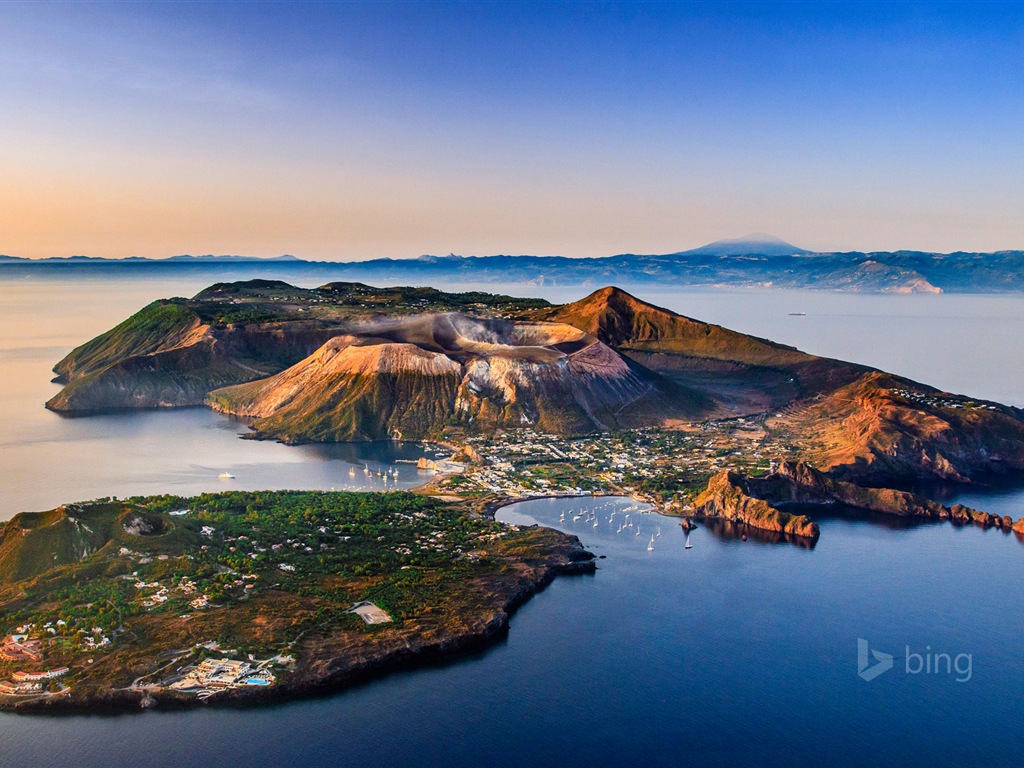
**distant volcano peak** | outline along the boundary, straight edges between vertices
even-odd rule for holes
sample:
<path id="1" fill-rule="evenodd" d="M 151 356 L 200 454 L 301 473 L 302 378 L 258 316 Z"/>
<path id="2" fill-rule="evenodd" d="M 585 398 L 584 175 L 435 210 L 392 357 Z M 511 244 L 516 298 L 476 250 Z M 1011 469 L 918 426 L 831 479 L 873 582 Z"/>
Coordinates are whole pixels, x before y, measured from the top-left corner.
<path id="1" fill-rule="evenodd" d="M 810 251 L 800 248 L 773 235 L 760 232 L 755 232 L 739 238 L 719 240 L 691 250 L 680 252 L 675 255 L 712 256 L 727 256 L 750 255 L 779 256 L 810 253 Z"/>

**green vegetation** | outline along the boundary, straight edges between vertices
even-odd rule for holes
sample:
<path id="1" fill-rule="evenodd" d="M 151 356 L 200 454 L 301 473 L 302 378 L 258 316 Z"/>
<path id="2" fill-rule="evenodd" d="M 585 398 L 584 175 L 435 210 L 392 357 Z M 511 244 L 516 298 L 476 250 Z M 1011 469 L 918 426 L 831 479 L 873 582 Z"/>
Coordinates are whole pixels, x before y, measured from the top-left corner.
<path id="1" fill-rule="evenodd" d="M 454 311 L 471 312 L 481 310 L 516 313 L 547 308 L 552 305 L 545 300 L 537 298 L 523 298 L 477 291 L 451 293 L 428 287 L 409 287 L 377 288 L 358 283 L 336 282 L 327 284 L 316 289 L 317 293 L 329 296 L 340 306 L 363 307 L 403 312 L 428 311 Z"/>
<path id="2" fill-rule="evenodd" d="M 454 632 L 475 625 L 484 626 L 518 587 L 519 579 L 565 544 L 563 535 L 543 529 L 516 530 L 473 515 L 464 507 L 409 493 L 339 493 L 286 491 L 207 494 L 192 498 L 168 496 L 96 501 L 13 518 L 0 533 L 0 634 L 24 633 L 41 642 L 44 660 L 0 662 L 0 678 L 18 671 L 70 666 L 65 682 L 84 695 L 121 686 L 158 668 L 161 654 L 208 646 L 261 656 L 293 654 L 301 664 L 330 646 L 350 648 L 409 633 Z M 369 599 L 390 615 L 390 623 L 371 626 L 347 611 L 354 603 Z"/>
<path id="3" fill-rule="evenodd" d="M 53 369 L 65 381 L 102 370 L 112 364 L 129 357 L 148 354 L 173 347 L 182 340 L 187 333 L 198 324 L 199 317 L 185 299 L 170 299 L 153 302 L 115 327 L 75 349 Z"/>

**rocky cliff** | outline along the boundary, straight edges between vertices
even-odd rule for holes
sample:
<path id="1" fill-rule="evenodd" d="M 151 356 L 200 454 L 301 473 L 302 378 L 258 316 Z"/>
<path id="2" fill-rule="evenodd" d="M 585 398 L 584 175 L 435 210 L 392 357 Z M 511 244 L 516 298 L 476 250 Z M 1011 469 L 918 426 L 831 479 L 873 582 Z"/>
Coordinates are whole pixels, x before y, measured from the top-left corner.
<path id="1" fill-rule="evenodd" d="M 887 488 L 872 488 L 837 480 L 803 462 L 783 462 L 776 472 L 763 477 L 751 478 L 729 470 L 713 477 L 695 502 L 696 516 L 700 518 L 717 518 L 746 524 L 756 528 L 817 538 L 819 527 L 804 515 L 795 515 L 782 510 L 788 504 L 832 506 L 836 505 L 877 514 L 972 523 L 985 527 L 1021 530 L 1009 517 L 1001 517 L 958 504 L 949 507 L 909 492 Z"/>
<path id="2" fill-rule="evenodd" d="M 261 321 L 242 323 L 221 323 L 205 318 L 188 303 L 169 301 L 152 303 L 120 325 L 72 351 L 54 367 L 58 381 L 67 385 L 46 403 L 47 408 L 62 413 L 76 415 L 122 409 L 171 407 L 201 405 L 212 389 L 264 377 L 298 361 L 334 335 L 337 331 L 302 319 L 293 322 Z"/>
<path id="3" fill-rule="evenodd" d="M 694 504 L 697 519 L 720 518 L 729 522 L 745 524 L 758 529 L 817 539 L 820 533 L 818 525 L 804 515 L 792 514 L 778 509 L 768 501 L 757 497 L 748 488 L 748 479 L 733 471 L 724 471 L 711 478 L 706 489 L 699 495 Z"/>
<path id="4" fill-rule="evenodd" d="M 866 487 L 834 479 L 803 462 L 783 462 L 776 473 L 761 480 L 750 480 L 749 485 L 755 486 L 758 494 L 775 502 L 792 501 L 805 503 L 838 504 L 875 513 L 907 517 L 946 519 L 964 523 L 973 522 L 986 527 L 1010 527 L 1013 521 L 958 504 L 949 507 L 916 494 L 889 488 Z"/>
<path id="5" fill-rule="evenodd" d="M 948 393 L 888 374 L 872 370 L 846 386 L 803 403 L 780 419 L 778 426 L 821 448 L 808 451 L 807 460 L 836 477 L 874 485 L 922 478 L 968 482 L 975 478 L 1024 470 L 1024 414 L 1019 409 Z"/>

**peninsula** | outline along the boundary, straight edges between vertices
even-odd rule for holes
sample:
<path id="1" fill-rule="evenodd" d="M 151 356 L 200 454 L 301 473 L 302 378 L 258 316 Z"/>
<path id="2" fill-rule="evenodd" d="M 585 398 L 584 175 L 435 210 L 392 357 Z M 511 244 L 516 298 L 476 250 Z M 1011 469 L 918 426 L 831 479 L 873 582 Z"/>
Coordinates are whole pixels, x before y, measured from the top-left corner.
<path id="1" fill-rule="evenodd" d="M 506 633 L 510 612 L 559 574 L 593 572 L 593 558 L 575 538 L 546 528 L 502 526 L 460 505 L 408 493 L 236 492 L 184 498 L 170 496 L 98 501 L 16 516 L 0 530 L 0 614 L 8 626 L 0 647 L 0 707 L 24 712 L 189 706 L 199 703 L 257 703 L 338 688 L 374 675 L 485 646 Z"/>

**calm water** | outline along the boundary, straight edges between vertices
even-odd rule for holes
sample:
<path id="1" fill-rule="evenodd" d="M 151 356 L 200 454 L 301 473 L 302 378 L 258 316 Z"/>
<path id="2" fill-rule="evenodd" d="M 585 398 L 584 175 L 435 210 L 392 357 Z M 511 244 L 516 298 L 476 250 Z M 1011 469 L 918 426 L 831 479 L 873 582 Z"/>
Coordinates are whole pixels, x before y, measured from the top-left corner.
<path id="1" fill-rule="evenodd" d="M 695 547 L 684 551 L 682 532 L 672 520 L 633 511 L 642 535 L 616 534 L 606 517 L 628 500 L 532 501 L 503 510 L 506 519 L 573 530 L 603 559 L 595 576 L 560 579 L 516 614 L 507 641 L 485 653 L 444 666 L 401 674 L 331 697 L 255 711 L 208 711 L 59 719 L 0 716 L 0 766 L 98 766 L 358 765 L 764 765 L 1020 765 L 1024 659 L 1017 649 L 1024 608 L 1015 591 L 1024 575 L 1024 544 L 1000 532 L 933 524 L 894 530 L 859 521 L 823 518 L 821 539 L 815 549 L 718 539 L 702 527 L 690 537 Z M 54 391 L 48 369 L 66 350 L 159 295 L 193 293 L 203 285 L 108 284 L 83 290 L 65 283 L 0 283 L 0 478 L 4 490 L 0 517 L 77 498 L 161 491 L 191 492 L 226 487 L 215 476 L 225 470 L 237 476 L 231 487 L 346 487 L 350 463 L 394 459 L 391 446 L 315 449 L 239 440 L 240 425 L 200 409 L 70 420 L 43 411 L 40 404 Z M 950 389 L 1024 406 L 1024 357 L 1019 345 L 1024 299 L 1000 297 L 879 297 L 755 292 L 645 295 L 664 306 L 816 352 L 878 365 Z M 915 653 L 947 653 L 964 667 L 970 657 L 970 680 L 957 682 L 964 675 L 906 674 L 906 645 Z M 893 668 L 869 683 L 857 676 L 857 638 L 895 656 Z M 989 511 L 1024 517 L 1024 493 L 961 493 L 960 500 Z M 560 511 L 597 508 L 602 524 L 559 522 Z M 503 286 L 508 291 L 566 300 L 586 292 Z M 413 468 L 399 463 L 405 485 L 419 480 Z M 653 553 L 645 548 L 660 527 Z"/>
<path id="2" fill-rule="evenodd" d="M 1024 705 L 1019 690 L 1024 668 L 1018 645 L 1024 608 L 1013 592 L 1024 575 L 1024 554 L 1018 541 L 998 533 L 936 525 L 894 531 L 858 522 L 825 521 L 817 548 L 720 541 L 701 528 L 690 536 L 695 547 L 684 551 L 682 533 L 673 519 L 634 513 L 644 533 L 638 537 L 581 522 L 566 525 L 597 553 L 606 555 L 596 576 L 561 578 L 514 616 L 509 640 L 485 653 L 440 667 L 390 677 L 332 697 L 253 711 L 209 711 L 52 719 L 0 716 L 3 764 L 48 766 L 129 764 L 139 766 L 401 765 L 405 766 L 656 765 L 1018 766 Z M 905 674 L 905 645 L 971 656 L 971 679 L 960 684 L 953 675 Z M 632 502 L 603 499 L 578 502 L 544 500 L 505 509 L 504 519 L 557 526 L 560 509 L 595 509 L 603 516 Z M 899 656 L 893 669 L 869 683 L 856 675 L 856 639 Z M 645 545 L 660 526 L 653 553 Z"/>
<path id="3" fill-rule="evenodd" d="M 192 295 L 204 286 L 200 283 L 163 284 L 138 281 L 115 283 L 91 282 L 83 288 L 61 281 L 0 281 L 0 483 L 0 521 L 22 511 L 51 508 L 64 502 L 111 496 L 163 493 L 192 494 L 211 491 L 295 488 L 314 489 L 403 489 L 425 482 L 431 475 L 395 459 L 414 460 L 424 453 L 416 444 L 378 444 L 289 447 L 272 442 L 240 440 L 239 435 L 249 431 L 246 424 L 203 408 L 114 414 L 85 418 L 64 418 L 41 407 L 60 387 L 51 383 L 53 365 L 74 346 L 110 327 L 153 299 L 169 295 Z M 397 468 L 399 477 L 386 482 L 375 472 L 385 466 Z M 221 473 L 233 474 L 235 479 L 219 479 Z M 362 470 L 368 465 L 374 472 L 368 476 Z"/>

